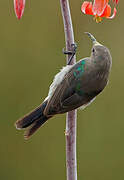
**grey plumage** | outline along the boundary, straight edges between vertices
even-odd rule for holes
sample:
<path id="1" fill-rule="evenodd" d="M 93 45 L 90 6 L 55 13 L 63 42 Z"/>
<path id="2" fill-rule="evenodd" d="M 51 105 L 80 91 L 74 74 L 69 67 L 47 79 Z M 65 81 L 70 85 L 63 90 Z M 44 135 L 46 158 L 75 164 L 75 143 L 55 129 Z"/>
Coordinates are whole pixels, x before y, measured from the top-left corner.
<path id="1" fill-rule="evenodd" d="M 16 126 L 19 130 L 20 129 L 26 128 L 29 126 L 28 130 L 26 129 L 25 138 L 27 138 L 31 136 L 36 130 L 50 118 L 55 115 L 58 114 L 64 113 L 75 109 L 83 105 L 84 107 L 88 104 L 104 89 L 107 84 L 110 71 L 112 62 L 112 59 L 109 50 L 104 46 L 97 42 L 95 38 L 89 33 L 88 34 L 89 36 L 93 42 L 93 47 L 91 52 L 91 56 L 87 58 L 85 58 L 79 61 L 74 65 L 71 65 L 67 67 L 63 70 L 61 71 L 61 75 L 59 74 L 56 78 L 50 90 L 50 92 L 48 96 L 45 100 L 40 106 L 30 113 L 16 122 Z M 61 80 L 60 79 L 61 76 Z"/>

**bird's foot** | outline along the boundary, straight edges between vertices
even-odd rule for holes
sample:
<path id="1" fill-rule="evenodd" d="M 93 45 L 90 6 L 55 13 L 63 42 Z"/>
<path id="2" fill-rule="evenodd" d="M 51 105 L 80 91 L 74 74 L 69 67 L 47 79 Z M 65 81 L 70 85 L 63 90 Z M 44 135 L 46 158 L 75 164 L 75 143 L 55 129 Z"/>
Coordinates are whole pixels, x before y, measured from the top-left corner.
<path id="1" fill-rule="evenodd" d="M 72 44 L 71 43 L 72 51 L 66 51 L 64 47 L 63 49 L 63 53 L 66 55 L 72 55 L 76 53 L 77 45 L 76 43 Z"/>
<path id="2" fill-rule="evenodd" d="M 77 44 L 75 43 L 73 44 L 71 44 L 72 50 L 73 51 L 66 51 L 64 47 L 63 49 L 63 53 L 66 55 L 71 55 L 71 56 L 68 62 L 68 65 L 70 65 L 73 58 L 76 53 L 77 48 Z"/>

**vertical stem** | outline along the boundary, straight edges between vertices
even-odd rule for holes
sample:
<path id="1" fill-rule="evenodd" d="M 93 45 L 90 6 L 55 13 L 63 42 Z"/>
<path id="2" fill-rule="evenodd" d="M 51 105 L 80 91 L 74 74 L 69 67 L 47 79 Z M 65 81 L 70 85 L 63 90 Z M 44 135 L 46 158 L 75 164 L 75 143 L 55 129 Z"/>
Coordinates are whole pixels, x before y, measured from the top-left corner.
<path id="1" fill-rule="evenodd" d="M 66 158 L 67 176 L 67 180 L 77 180 L 77 168 L 76 151 L 76 129 L 77 111 L 75 110 L 68 113 L 67 112 L 66 123 L 66 134 L 65 132 L 66 138 Z M 66 50 L 72 50 L 71 44 L 74 44 L 74 36 L 72 22 L 71 17 L 69 4 L 68 0 L 60 0 L 62 14 L 63 18 L 64 26 L 65 36 L 66 46 Z M 72 60 L 72 64 L 74 64 L 76 61 L 76 57 L 74 56 Z M 69 57 L 69 56 L 68 54 L 67 61 L 68 63 Z"/>

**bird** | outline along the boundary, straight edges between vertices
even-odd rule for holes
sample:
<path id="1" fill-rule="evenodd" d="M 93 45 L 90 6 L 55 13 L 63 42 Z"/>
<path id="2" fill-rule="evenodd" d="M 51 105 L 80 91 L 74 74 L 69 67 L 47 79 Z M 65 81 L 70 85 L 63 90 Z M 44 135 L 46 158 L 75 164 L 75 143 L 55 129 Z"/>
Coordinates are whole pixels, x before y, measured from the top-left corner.
<path id="1" fill-rule="evenodd" d="M 23 117 L 16 121 L 15 125 L 17 129 L 25 129 L 24 138 L 27 139 L 37 131 L 43 124 L 47 122 L 47 120 L 58 114 L 62 114 L 73 110 L 82 107 L 83 109 L 93 102 L 97 95 L 101 93 L 108 83 L 109 76 L 112 64 L 112 58 L 109 49 L 103 45 L 99 43 L 91 33 L 87 32 L 87 34 L 91 40 L 93 44 L 90 57 L 83 58 L 72 65 L 71 61 L 75 53 L 75 49 L 69 63 L 64 67 L 61 70 L 54 78 L 53 82 L 50 86 L 48 95 L 42 103 L 35 109 Z M 71 52 L 66 52 L 64 53 L 68 54 Z"/>

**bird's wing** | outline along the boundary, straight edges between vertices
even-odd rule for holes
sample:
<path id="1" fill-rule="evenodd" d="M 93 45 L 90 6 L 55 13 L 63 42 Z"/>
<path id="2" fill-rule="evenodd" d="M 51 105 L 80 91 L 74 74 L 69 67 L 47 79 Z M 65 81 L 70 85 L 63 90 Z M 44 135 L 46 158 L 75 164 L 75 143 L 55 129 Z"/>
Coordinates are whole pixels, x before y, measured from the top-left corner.
<path id="1" fill-rule="evenodd" d="M 87 77 L 91 74 L 88 69 L 88 63 L 85 64 L 85 61 L 88 62 L 88 59 L 87 59 L 83 61 L 79 61 L 75 66 L 73 66 L 70 70 L 64 77 L 60 84 L 58 85 L 50 99 L 49 99 L 46 107 L 44 111 L 45 116 L 46 115 L 50 115 L 67 112 L 77 108 L 81 106 L 82 105 L 86 104 L 97 95 L 93 91 L 93 89 L 89 89 L 88 86 L 89 83 L 93 85 L 94 81 L 92 77 L 89 77 L 90 81 L 91 82 L 89 82 Z M 84 85 L 83 92 L 82 90 L 82 80 Z M 80 82 L 81 80 L 81 84 Z"/>
<path id="2" fill-rule="evenodd" d="M 64 78 L 62 82 L 58 85 L 52 96 L 48 101 L 47 105 L 44 111 L 44 114 L 49 115 L 53 114 L 60 113 L 60 111 L 62 108 L 63 104 L 66 100 L 67 103 L 66 104 L 68 107 L 70 103 L 67 102 L 70 97 L 70 99 L 75 96 L 76 96 L 76 93 L 75 93 L 73 88 L 71 88 L 69 83 L 68 80 L 69 75 L 70 77 L 70 81 L 72 79 L 73 82 L 73 77 L 74 76 L 70 76 L 71 73 L 70 71 Z M 72 105 L 73 103 L 74 105 L 75 100 L 76 102 L 76 99 L 72 101 L 74 101 L 74 102 L 70 101 Z"/>

